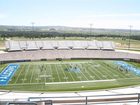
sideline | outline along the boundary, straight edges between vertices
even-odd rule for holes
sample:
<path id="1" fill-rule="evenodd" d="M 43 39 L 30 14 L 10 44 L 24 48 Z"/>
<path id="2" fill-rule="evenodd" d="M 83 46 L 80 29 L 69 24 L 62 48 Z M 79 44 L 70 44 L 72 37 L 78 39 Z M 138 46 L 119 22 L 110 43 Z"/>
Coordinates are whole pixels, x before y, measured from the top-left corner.
<path id="1" fill-rule="evenodd" d="M 116 79 L 110 79 L 108 80 L 99 80 L 87 81 L 81 81 L 69 82 L 59 82 L 47 83 L 44 84 L 63 84 L 76 83 L 81 83 L 94 82 L 105 82 L 112 81 L 116 81 Z"/>

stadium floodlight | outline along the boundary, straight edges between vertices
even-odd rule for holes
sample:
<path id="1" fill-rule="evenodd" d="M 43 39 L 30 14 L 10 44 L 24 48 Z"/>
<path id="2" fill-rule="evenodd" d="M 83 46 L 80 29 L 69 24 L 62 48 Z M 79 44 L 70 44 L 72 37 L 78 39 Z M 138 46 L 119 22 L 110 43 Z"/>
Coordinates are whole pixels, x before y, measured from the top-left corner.
<path id="1" fill-rule="evenodd" d="M 33 22 L 31 22 L 32 27 L 32 31 L 34 31 L 34 27 L 35 23 Z"/>
<path id="2" fill-rule="evenodd" d="M 89 24 L 90 26 L 90 37 L 92 33 L 92 28 L 93 24 Z"/>
<path id="3" fill-rule="evenodd" d="M 129 40 L 128 45 L 128 49 L 130 49 L 131 43 L 131 41 L 132 29 L 133 26 L 131 25 L 129 25 Z"/>

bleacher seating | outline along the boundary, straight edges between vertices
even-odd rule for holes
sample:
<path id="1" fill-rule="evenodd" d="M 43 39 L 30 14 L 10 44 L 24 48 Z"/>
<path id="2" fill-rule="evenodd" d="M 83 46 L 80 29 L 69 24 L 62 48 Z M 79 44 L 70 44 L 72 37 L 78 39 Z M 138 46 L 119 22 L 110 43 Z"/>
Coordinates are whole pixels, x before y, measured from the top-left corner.
<path id="1" fill-rule="evenodd" d="M 35 42 L 36 41 L 27 41 L 27 49 L 25 50 L 38 50 L 38 48 Z"/>
<path id="2" fill-rule="evenodd" d="M 22 50 L 26 50 L 27 48 L 27 42 L 25 41 L 19 41 L 19 44 Z"/>
<path id="3" fill-rule="evenodd" d="M 102 49 L 105 50 L 114 50 L 114 46 L 113 42 L 106 41 L 102 41 Z"/>
<path id="4" fill-rule="evenodd" d="M 58 41 L 58 49 L 70 49 L 66 42 L 67 41 Z"/>
<path id="5" fill-rule="evenodd" d="M 41 41 L 37 41 L 35 42 L 36 44 L 38 49 L 42 49 L 43 47 L 43 42 Z"/>
<path id="6" fill-rule="evenodd" d="M 88 43 L 87 41 L 88 45 L 87 49 L 94 50 L 101 49 L 97 46 L 97 42 L 95 41 L 90 42 L 92 41 L 88 41 Z"/>
<path id="7" fill-rule="evenodd" d="M 82 47 L 82 42 L 80 41 L 73 41 L 73 48 L 71 49 L 84 49 L 83 45 Z"/>
<path id="8" fill-rule="evenodd" d="M 8 48 L 8 51 L 21 51 L 22 50 L 20 46 L 18 41 L 9 41 L 7 42 L 6 43 L 7 48 L 8 46 L 7 50 Z"/>
<path id="9" fill-rule="evenodd" d="M 5 45 L 7 50 L 10 51 L 14 51 L 29 50 L 51 50 L 55 49 L 64 50 L 70 50 L 68 49 L 79 50 L 83 49 L 92 50 L 115 50 L 115 44 L 113 42 L 109 41 L 94 41 L 96 40 L 92 41 L 72 41 L 68 40 L 70 41 L 6 41 Z"/>
<path id="10" fill-rule="evenodd" d="M 53 49 L 54 49 L 51 42 L 49 41 L 43 41 L 43 45 L 42 49 L 46 50 Z"/>

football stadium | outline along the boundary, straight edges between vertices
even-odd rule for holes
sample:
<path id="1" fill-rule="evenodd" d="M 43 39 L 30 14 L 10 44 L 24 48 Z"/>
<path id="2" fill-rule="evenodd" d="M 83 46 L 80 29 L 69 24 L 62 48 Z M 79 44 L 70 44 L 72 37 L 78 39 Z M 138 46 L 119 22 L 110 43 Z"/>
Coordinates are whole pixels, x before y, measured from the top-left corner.
<path id="1" fill-rule="evenodd" d="M 140 105 L 140 4 L 140 0 L 0 0 L 0 105 Z"/>
<path id="2" fill-rule="evenodd" d="M 136 54 L 123 52 L 119 52 L 115 51 L 115 44 L 110 41 L 95 41 L 97 40 L 89 41 L 63 41 L 65 40 L 57 41 L 16 41 L 10 40 L 5 42 L 5 45 L 7 53 L 0 54 L 0 59 L 2 64 L 1 67 L 1 72 L 0 81 L 1 89 L 11 90 L 34 91 L 59 91 L 92 90 L 103 89 L 135 85 L 139 84 L 140 76 L 140 72 L 138 67 L 140 66 L 138 62 L 139 62 L 140 54 Z"/>
<path id="3" fill-rule="evenodd" d="M 7 95 L 11 93 L 16 95 L 18 93 L 12 93 L 17 91 L 21 94 L 34 93 L 44 94 L 44 92 L 58 92 L 57 94 L 65 93 L 70 94 L 74 93 L 76 96 L 67 95 L 66 97 L 70 98 L 70 100 L 74 98 L 75 103 L 80 103 L 85 97 L 77 96 L 82 91 L 88 92 L 91 91 L 104 91 L 110 89 L 124 88 L 130 86 L 138 86 L 140 83 L 140 53 L 126 52 L 116 49 L 116 44 L 112 41 L 105 41 L 89 40 L 91 41 L 83 40 L 29 40 L 25 41 L 17 40 L 6 40 L 4 46 L 5 44 L 5 51 L 0 54 L 0 59 L 1 63 L 0 68 L 1 73 L 0 76 L 0 89 L 5 92 L 1 94 L 7 94 Z M 42 97 L 35 96 L 37 97 L 28 97 L 28 100 L 46 100 L 46 104 L 48 105 L 52 104 L 52 99 L 53 100 L 58 97 L 52 98 Z M 63 95 L 60 102 L 57 99 L 53 102 L 56 103 L 71 103 L 71 101 L 64 99 L 63 101 Z M 21 98 L 22 99 L 15 98 L 18 100 L 26 100 Z M 130 95 L 137 95 L 135 94 L 127 94 Z M 92 99 L 91 102 L 93 102 L 93 99 L 88 97 Z M 84 101 L 81 103 L 86 103 Z M 31 101 L 29 102 L 35 102 Z"/>

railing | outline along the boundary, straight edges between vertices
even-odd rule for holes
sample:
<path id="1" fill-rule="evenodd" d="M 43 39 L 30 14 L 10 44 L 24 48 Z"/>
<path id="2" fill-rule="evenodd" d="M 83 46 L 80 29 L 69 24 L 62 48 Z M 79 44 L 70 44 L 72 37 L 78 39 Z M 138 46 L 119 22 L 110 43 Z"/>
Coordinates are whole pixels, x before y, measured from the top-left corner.
<path id="1" fill-rule="evenodd" d="M 140 103 L 140 95 L 139 93 L 137 94 L 122 94 L 106 95 L 101 95 L 85 96 L 75 96 L 59 97 L 29 97 L 28 100 L 30 102 L 39 101 L 43 101 L 52 100 L 52 103 L 55 104 L 68 104 L 66 105 L 71 104 L 80 104 L 84 105 L 93 104 L 100 104 L 115 103 L 130 103 L 134 102 L 136 103 Z"/>
<path id="2" fill-rule="evenodd" d="M 37 105 L 37 103 L 33 102 L 9 102 L 5 105 Z"/>
<path id="3" fill-rule="evenodd" d="M 104 104 L 109 104 L 113 105 L 115 103 L 135 103 L 136 105 L 140 103 L 140 94 L 138 93 L 136 94 L 122 94 L 100 95 L 84 96 L 74 96 L 58 97 L 29 97 L 27 101 L 26 102 L 24 101 L 11 101 L 6 103 L 8 104 L 1 104 L 4 105 L 41 105 L 43 104 L 39 104 L 37 103 L 42 102 L 46 103 L 42 105 L 55 105 L 59 104 L 68 105 L 70 104 L 71 105 L 75 104 L 74 105 L 78 104 L 83 105 L 89 105 L 93 104 L 96 105 L 101 104 L 99 105 Z"/>

